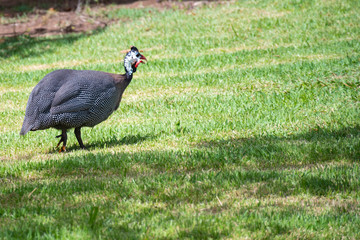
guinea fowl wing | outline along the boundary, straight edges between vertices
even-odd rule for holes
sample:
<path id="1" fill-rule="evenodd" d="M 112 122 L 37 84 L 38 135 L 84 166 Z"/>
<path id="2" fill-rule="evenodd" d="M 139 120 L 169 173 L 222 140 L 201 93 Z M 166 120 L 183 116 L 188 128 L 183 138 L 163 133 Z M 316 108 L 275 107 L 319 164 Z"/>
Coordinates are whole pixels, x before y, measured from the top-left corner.
<path id="1" fill-rule="evenodd" d="M 107 118 L 114 110 L 113 104 L 118 96 L 113 78 L 107 73 L 92 71 L 75 71 L 72 76 L 76 81 L 67 80 L 65 84 L 58 89 L 51 104 L 50 113 L 54 120 L 53 126 L 59 128 L 68 128 L 86 126 L 94 126 Z"/>
<path id="2" fill-rule="evenodd" d="M 67 82 L 67 84 L 63 85 L 55 94 L 54 98 L 51 105 L 50 113 L 53 115 L 57 114 L 75 112 L 87 110 L 91 108 L 98 96 L 98 91 L 93 91 L 88 85 L 90 84 L 75 82 Z"/>

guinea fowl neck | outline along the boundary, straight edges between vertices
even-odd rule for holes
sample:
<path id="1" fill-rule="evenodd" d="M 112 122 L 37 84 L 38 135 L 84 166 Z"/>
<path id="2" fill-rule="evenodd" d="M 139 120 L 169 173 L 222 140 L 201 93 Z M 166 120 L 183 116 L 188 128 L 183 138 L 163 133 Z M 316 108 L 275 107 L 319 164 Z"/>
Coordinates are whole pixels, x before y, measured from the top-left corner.
<path id="1" fill-rule="evenodd" d="M 126 72 L 125 74 L 125 78 L 127 81 L 131 81 L 133 74 L 134 70 L 131 64 L 131 62 L 127 55 L 124 60 L 124 64 L 125 72 Z M 135 70 L 136 72 L 136 69 Z"/>
<path id="2" fill-rule="evenodd" d="M 131 72 L 126 72 L 125 75 L 125 80 L 130 83 L 130 81 L 131 81 L 133 77 L 133 73 Z"/>

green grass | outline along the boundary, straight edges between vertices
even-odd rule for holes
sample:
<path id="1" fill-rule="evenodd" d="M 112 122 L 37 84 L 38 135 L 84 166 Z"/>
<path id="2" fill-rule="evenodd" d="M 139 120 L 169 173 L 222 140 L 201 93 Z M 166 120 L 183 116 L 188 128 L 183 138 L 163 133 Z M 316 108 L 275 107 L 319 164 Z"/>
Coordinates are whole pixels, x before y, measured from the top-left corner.
<path id="1" fill-rule="evenodd" d="M 277 239 L 360 239 L 360 214 L 360 18 L 358 1 L 321 1 L 289 0 L 285 1 L 242 1 L 190 10 L 123 9 L 103 11 L 108 18 L 126 18 L 102 31 L 80 35 L 69 35 L 35 39 L 26 36 L 0 42 L 0 120 L 0 239 Z M 58 131 L 53 129 L 28 133 L 24 138 L 19 135 L 28 97 L 32 89 L 45 74 L 59 68 L 89 69 L 123 73 L 123 51 L 132 45 L 137 46 L 148 59 L 148 64 L 140 67 L 124 95 L 119 109 L 106 121 L 93 128 L 83 129 L 83 140 L 89 151 L 80 150 L 74 134 L 69 133 L 68 152 L 59 155 L 56 149 Z"/>

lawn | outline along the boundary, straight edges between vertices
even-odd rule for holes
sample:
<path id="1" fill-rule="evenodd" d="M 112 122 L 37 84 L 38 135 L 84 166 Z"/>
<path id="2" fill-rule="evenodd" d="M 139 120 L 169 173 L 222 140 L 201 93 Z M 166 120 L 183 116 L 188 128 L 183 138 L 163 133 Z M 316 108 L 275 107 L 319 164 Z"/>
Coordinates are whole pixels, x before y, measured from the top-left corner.
<path id="1" fill-rule="evenodd" d="M 289 0 L 265 1 L 240 1 L 209 5 L 189 10 L 173 9 L 121 9 L 109 7 L 104 13 L 119 20 L 107 28 L 90 33 L 36 38 L 24 36 L 0 41 L 0 239 L 360 239 L 360 3 L 356 1 Z M 122 58 L 131 45 L 137 46 L 148 59 L 148 64 L 140 66 L 124 95 L 119 108 L 109 119 L 93 128 L 83 128 L 82 135 L 88 150 L 80 150 L 74 134 L 69 132 L 67 152 L 59 154 L 56 148 L 58 131 L 54 129 L 32 132 L 23 137 L 19 136 L 28 97 L 32 89 L 44 75 L 58 68 L 88 69 L 117 73 L 124 73 Z"/>

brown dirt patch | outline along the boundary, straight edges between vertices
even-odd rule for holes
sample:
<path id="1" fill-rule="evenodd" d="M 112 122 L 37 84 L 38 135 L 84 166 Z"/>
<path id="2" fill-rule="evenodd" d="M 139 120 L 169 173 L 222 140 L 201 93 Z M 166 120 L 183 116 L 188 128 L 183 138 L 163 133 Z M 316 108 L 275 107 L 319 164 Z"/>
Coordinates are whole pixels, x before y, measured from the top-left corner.
<path id="1" fill-rule="evenodd" d="M 122 19 L 108 19 L 100 14 L 96 14 L 109 8 L 113 9 L 120 8 L 146 8 L 169 9 L 185 9 L 189 10 L 206 5 L 224 3 L 219 1 L 160 1 L 162 0 L 126 1 L 114 1 L 117 5 L 96 4 L 90 5 L 91 10 L 84 10 L 76 13 L 74 4 L 65 4 L 61 7 L 59 7 L 54 3 L 55 8 L 51 7 L 45 10 L 34 7 L 30 12 L 16 12 L 13 5 L 9 5 L 7 9 L 0 9 L 0 12 L 3 17 L 0 20 L 0 37 L 12 37 L 22 35 L 33 36 L 31 37 L 54 35 L 89 31 L 105 27 L 114 22 L 121 20 Z M 1 5 L 17 2 L 22 3 L 23 0 L 12 1 L 0 0 Z M 86 14 L 90 12 L 92 15 Z"/>
<path id="2" fill-rule="evenodd" d="M 12 37 L 20 35 L 39 36 L 60 34 L 76 32 L 84 32 L 92 30 L 99 28 L 103 28 L 107 26 L 107 22 L 101 19 L 94 18 L 83 14 L 77 14 L 74 12 L 58 12 L 53 9 L 46 10 L 38 10 L 33 13 L 29 14 L 26 22 L 19 22 L 11 23 L 0 25 L 0 36 L 7 37 Z"/>

